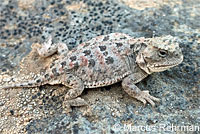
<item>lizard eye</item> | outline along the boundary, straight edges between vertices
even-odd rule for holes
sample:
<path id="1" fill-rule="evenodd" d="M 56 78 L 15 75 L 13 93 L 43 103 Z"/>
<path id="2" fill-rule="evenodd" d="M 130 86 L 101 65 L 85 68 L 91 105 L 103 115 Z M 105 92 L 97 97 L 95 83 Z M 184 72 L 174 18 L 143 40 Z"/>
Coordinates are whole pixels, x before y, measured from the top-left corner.
<path id="1" fill-rule="evenodd" d="M 159 53 L 158 53 L 160 57 L 166 57 L 167 55 L 167 51 L 163 50 L 159 50 Z"/>

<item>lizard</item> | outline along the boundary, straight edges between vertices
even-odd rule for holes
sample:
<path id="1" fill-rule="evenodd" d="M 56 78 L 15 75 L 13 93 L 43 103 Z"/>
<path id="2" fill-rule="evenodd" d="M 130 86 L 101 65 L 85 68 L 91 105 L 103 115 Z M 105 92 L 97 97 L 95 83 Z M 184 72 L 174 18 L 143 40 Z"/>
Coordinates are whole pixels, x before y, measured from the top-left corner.
<path id="1" fill-rule="evenodd" d="M 141 37 L 135 38 L 123 33 L 110 33 L 110 34 L 98 36 L 77 46 L 70 51 L 65 43 L 53 43 L 51 36 L 43 43 L 37 49 L 38 54 L 43 58 L 50 57 L 56 53 L 58 54 L 58 58 L 50 64 L 43 74 L 36 75 L 28 81 L 14 83 L 4 84 L 0 86 L 0 89 L 4 89 L 18 87 L 38 87 L 47 84 L 53 85 L 58 83 L 70 88 L 64 97 L 66 108 L 71 108 L 71 106 L 78 106 L 87 105 L 86 101 L 80 97 L 79 97 L 85 88 L 93 88 L 102 87 L 114 84 L 118 82 L 121 82 L 122 87 L 126 93 L 132 97 L 142 102 L 144 105 L 148 102 L 154 107 L 156 101 L 157 103 L 160 99 L 150 95 L 149 90 L 141 90 L 135 85 L 149 75 L 155 72 L 161 72 L 166 70 L 179 64 L 183 61 L 183 55 L 177 38 L 169 35 L 159 37 L 147 38 Z"/>

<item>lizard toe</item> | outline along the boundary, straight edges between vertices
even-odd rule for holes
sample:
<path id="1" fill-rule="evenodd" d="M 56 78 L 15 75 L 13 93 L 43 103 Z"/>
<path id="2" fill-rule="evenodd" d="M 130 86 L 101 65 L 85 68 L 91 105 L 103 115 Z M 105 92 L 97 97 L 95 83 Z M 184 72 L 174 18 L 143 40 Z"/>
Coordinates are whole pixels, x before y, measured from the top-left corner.
<path id="1" fill-rule="evenodd" d="M 149 103 L 153 106 L 151 107 L 155 107 L 155 105 L 154 101 L 159 101 L 159 99 L 150 95 L 149 92 L 150 91 L 144 90 L 146 91 L 141 91 L 141 92 L 138 97 L 136 97 L 139 101 L 143 102 L 144 106 L 145 105 L 147 101 Z"/>

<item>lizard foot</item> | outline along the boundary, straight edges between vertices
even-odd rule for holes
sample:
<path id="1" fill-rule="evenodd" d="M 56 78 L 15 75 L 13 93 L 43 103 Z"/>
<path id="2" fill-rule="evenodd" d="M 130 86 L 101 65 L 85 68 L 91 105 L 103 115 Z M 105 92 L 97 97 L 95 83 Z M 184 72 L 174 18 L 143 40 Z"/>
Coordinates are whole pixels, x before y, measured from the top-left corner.
<path id="1" fill-rule="evenodd" d="M 71 106 L 85 106 L 89 104 L 83 99 L 79 97 L 77 97 L 77 98 L 69 100 L 65 100 L 63 103 L 63 107 L 65 112 L 67 113 L 72 112 Z"/>
<path id="2" fill-rule="evenodd" d="M 160 102 L 159 101 L 161 100 L 158 98 L 154 97 L 150 95 L 148 90 L 144 90 L 146 91 L 141 91 L 137 96 L 133 96 L 138 100 L 141 101 L 145 106 L 147 102 L 151 104 L 153 108 L 155 105 L 154 101 Z"/>

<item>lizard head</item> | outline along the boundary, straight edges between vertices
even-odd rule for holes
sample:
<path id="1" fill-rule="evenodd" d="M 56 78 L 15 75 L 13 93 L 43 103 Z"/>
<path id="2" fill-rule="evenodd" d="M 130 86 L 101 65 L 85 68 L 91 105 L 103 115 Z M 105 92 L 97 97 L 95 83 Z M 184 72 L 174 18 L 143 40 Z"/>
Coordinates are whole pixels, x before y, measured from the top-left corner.
<path id="1" fill-rule="evenodd" d="M 183 55 L 178 43 L 177 39 L 169 35 L 168 36 L 151 38 L 146 39 L 146 47 L 139 52 L 136 58 L 136 61 L 140 67 L 141 68 L 147 73 L 150 74 L 154 72 L 160 72 L 166 70 L 179 64 L 183 61 Z"/>

